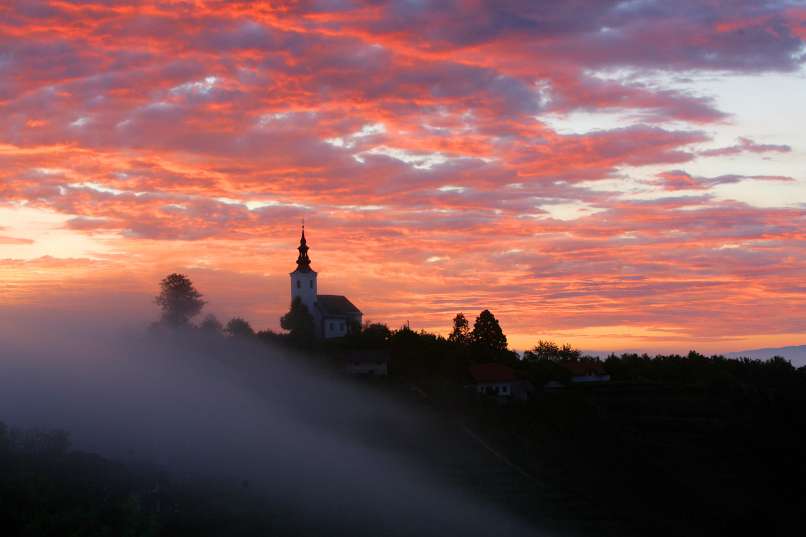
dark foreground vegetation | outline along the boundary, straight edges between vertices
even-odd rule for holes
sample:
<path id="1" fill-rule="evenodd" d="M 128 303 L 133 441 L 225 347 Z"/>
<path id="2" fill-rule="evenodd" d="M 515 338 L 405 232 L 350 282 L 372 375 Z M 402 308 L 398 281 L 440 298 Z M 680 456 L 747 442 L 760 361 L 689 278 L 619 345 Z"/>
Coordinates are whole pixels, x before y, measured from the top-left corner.
<path id="1" fill-rule="evenodd" d="M 0 521 L 4 535 L 17 537 L 62 536 L 107 536 L 112 537 L 161 536 L 270 535 L 277 527 L 273 516 L 250 490 L 248 482 L 228 482 L 177 480 L 163 469 L 146 463 L 120 463 L 100 456 L 71 449 L 69 435 L 62 431 L 49 431 L 10 429 L 0 422 Z"/>
<path id="2" fill-rule="evenodd" d="M 802 456 L 806 430 L 806 372 L 782 360 L 764 362 L 706 357 L 693 353 L 688 356 L 660 356 L 652 358 L 629 355 L 608 358 L 604 364 L 613 379 L 608 383 L 537 392 L 531 400 L 502 406 L 489 400 L 463 401 L 443 397 L 443 402 L 469 418 L 525 470 L 585 502 L 579 517 L 602 521 L 596 533 L 650 535 L 791 535 L 802 530 L 806 505 L 806 459 Z M 436 385 L 434 394 L 445 388 Z"/>

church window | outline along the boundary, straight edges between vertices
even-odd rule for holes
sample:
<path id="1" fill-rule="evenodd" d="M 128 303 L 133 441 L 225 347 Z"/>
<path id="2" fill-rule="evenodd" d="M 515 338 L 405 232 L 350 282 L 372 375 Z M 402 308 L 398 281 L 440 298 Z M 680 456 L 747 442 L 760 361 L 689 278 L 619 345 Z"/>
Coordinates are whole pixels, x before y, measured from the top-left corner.
<path id="1" fill-rule="evenodd" d="M 309 286 L 312 290 L 313 286 L 313 280 L 309 280 Z"/>
<path id="2" fill-rule="evenodd" d="M 331 331 L 334 330 L 334 324 L 335 323 L 331 322 L 329 323 L 329 327 Z"/>
<path id="3" fill-rule="evenodd" d="M 301 281 L 299 280 L 297 280 L 297 287 L 298 289 L 301 288 Z"/>

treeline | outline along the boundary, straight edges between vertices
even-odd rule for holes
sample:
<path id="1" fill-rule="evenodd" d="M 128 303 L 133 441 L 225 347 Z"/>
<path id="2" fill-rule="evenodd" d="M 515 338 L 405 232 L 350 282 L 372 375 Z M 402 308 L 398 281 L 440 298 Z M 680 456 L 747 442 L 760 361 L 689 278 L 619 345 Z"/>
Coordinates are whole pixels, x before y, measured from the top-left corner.
<path id="1" fill-rule="evenodd" d="M 327 356 L 354 350 L 382 350 L 389 353 L 391 375 L 406 379 L 433 379 L 454 382 L 467 382 L 468 366 L 476 363 L 495 362 L 511 366 L 520 377 L 531 382 L 538 389 L 550 381 L 569 382 L 572 374 L 567 364 L 588 364 L 602 370 L 615 382 L 644 382 L 683 385 L 746 385 L 788 388 L 801 382 L 806 375 L 806 367 L 796 368 L 783 358 L 777 357 L 770 360 L 728 359 L 722 356 L 706 356 L 693 351 L 686 355 L 660 355 L 654 356 L 633 354 L 611 355 L 604 359 L 586 355 L 571 345 L 542 340 L 521 354 L 509 349 L 507 338 L 494 314 L 486 309 L 480 312 L 472 322 L 461 312 L 452 319 L 452 330 L 447 337 L 422 330 L 414 331 L 407 325 L 392 330 L 386 324 L 376 322 L 350 326 L 347 336 L 331 340 L 321 340 L 315 337 L 313 318 L 299 299 L 292 301 L 288 312 L 281 319 L 282 333 L 267 330 L 257 331 L 243 318 L 235 317 L 222 324 L 214 315 L 208 315 L 196 326 L 190 321 L 200 314 L 205 304 L 201 294 L 185 275 L 170 274 L 160 282 L 160 292 L 154 301 L 161 307 L 161 318 L 154 328 L 165 327 L 197 330 L 202 334 L 254 339 L 304 350 Z"/>
<path id="2" fill-rule="evenodd" d="M 464 375 L 469 363 L 492 361 L 515 364 L 520 356 L 508 348 L 507 339 L 494 315 L 488 310 L 484 310 L 474 319 L 473 326 L 461 312 L 453 319 L 453 329 L 448 338 L 421 330 L 416 332 L 405 325 L 393 331 L 384 323 L 368 323 L 363 326 L 350 326 L 347 336 L 333 340 L 320 340 L 315 337 L 313 318 L 298 298 L 293 301 L 288 312 L 280 320 L 284 332 L 279 333 L 268 330 L 257 331 L 243 318 L 235 317 L 224 323 L 211 314 L 204 317 L 197 326 L 191 321 L 200 315 L 206 302 L 188 277 L 181 274 L 169 274 L 160 283 L 160 293 L 154 300 L 161 310 L 160 319 L 151 329 L 195 330 L 204 335 L 219 335 L 241 338 L 253 338 L 299 349 L 312 350 L 325 355 L 351 350 L 387 350 L 390 354 L 395 374 L 406 377 L 440 376 L 454 378 Z"/>
<path id="3" fill-rule="evenodd" d="M 654 356 L 633 354 L 611 355 L 602 363 L 614 380 L 631 381 L 644 381 L 682 385 L 720 385 L 741 384 L 746 385 L 792 387 L 806 381 L 806 366 L 796 368 L 787 360 L 778 356 L 765 360 L 745 358 L 733 359 L 718 355 L 706 356 L 691 350 L 687 355 L 660 355 Z"/>

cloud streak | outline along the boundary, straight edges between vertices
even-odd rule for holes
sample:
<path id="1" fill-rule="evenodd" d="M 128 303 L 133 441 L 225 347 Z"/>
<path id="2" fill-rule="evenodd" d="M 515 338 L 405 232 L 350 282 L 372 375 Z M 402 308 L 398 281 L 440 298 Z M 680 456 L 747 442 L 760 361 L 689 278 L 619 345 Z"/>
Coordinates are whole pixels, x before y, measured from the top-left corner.
<path id="1" fill-rule="evenodd" d="M 782 144 L 759 144 L 748 138 L 740 137 L 735 145 L 703 151 L 700 154 L 704 156 L 731 156 L 747 152 L 752 153 L 765 153 L 769 152 L 788 153 L 793 149 L 788 145 Z"/>

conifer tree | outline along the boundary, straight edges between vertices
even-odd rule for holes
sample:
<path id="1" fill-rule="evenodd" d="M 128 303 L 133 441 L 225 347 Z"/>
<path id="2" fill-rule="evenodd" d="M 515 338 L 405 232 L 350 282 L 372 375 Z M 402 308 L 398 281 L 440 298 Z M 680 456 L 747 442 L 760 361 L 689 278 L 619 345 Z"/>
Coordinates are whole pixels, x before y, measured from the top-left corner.
<path id="1" fill-rule="evenodd" d="M 502 330 L 498 321 L 490 311 L 485 308 L 475 320 L 473 329 L 470 335 L 470 341 L 473 346 L 480 350 L 489 351 L 496 353 L 506 352 L 507 348 L 507 339 Z"/>

